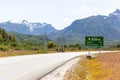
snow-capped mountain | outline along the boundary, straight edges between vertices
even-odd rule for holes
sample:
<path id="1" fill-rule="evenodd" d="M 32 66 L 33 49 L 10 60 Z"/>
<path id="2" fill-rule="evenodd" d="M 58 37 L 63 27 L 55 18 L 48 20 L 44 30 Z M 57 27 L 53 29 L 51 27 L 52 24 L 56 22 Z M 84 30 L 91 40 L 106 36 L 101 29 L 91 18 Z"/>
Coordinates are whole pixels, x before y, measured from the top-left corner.
<path id="1" fill-rule="evenodd" d="M 51 24 L 43 23 L 31 23 L 26 20 L 23 20 L 21 23 L 26 26 L 29 27 L 30 31 L 34 31 L 34 29 L 39 29 L 44 28 L 49 26 L 50 28 L 50 25 L 52 29 L 52 25 Z M 52 31 L 52 30 L 51 29 L 51 31 Z"/>
<path id="2" fill-rule="evenodd" d="M 1 27 L 5 29 L 7 29 L 5 30 L 12 32 L 10 31 L 15 32 L 26 34 L 40 35 L 42 35 L 46 33 L 46 34 L 50 34 L 56 32 L 57 31 L 51 24 L 43 23 L 31 23 L 26 20 L 24 20 L 20 23 L 21 22 L 17 23 L 11 21 L 0 23 L 0 27 Z"/>

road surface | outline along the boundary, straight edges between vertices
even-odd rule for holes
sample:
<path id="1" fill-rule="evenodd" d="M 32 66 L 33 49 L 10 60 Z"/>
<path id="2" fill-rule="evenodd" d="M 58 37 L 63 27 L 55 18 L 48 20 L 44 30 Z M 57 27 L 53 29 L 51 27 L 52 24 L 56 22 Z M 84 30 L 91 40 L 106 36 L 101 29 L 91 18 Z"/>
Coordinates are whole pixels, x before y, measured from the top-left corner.
<path id="1" fill-rule="evenodd" d="M 0 58 L 0 80 L 36 80 L 42 76 L 46 74 L 54 69 L 58 66 L 62 64 L 68 60 L 72 58 L 77 56 L 84 55 L 88 54 L 88 52 L 65 52 L 67 53 L 62 53 L 56 54 L 58 53 L 50 54 L 44 54 L 30 55 L 20 56 L 8 57 Z M 95 52 L 90 52 L 93 53 L 98 53 L 98 51 L 93 51 Z M 102 51 L 105 52 L 107 51 Z M 108 50 L 107 52 L 109 52 Z"/>

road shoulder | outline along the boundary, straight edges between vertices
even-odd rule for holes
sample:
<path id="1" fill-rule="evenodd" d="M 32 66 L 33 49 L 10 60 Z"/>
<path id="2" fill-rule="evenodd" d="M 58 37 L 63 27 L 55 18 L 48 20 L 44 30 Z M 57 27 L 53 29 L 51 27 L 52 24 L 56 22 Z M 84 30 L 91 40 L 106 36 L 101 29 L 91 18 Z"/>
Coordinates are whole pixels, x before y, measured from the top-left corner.
<path id="1" fill-rule="evenodd" d="M 80 57 L 76 57 L 78 58 L 75 58 L 69 61 L 58 68 L 53 71 L 49 74 L 48 74 L 42 78 L 38 80 L 63 80 L 64 77 L 67 71 L 77 63 L 80 59 Z"/>

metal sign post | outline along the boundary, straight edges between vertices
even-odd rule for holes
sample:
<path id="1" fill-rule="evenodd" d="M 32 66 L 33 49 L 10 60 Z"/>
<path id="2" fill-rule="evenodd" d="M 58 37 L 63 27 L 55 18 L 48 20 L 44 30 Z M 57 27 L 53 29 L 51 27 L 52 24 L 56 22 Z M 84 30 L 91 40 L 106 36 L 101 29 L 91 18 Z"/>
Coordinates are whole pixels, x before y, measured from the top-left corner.
<path id="1" fill-rule="evenodd" d="M 100 48 L 99 50 L 99 57 L 100 55 Z"/>
<path id="2" fill-rule="evenodd" d="M 46 33 L 45 31 L 44 40 L 44 50 L 47 51 L 47 38 Z"/>

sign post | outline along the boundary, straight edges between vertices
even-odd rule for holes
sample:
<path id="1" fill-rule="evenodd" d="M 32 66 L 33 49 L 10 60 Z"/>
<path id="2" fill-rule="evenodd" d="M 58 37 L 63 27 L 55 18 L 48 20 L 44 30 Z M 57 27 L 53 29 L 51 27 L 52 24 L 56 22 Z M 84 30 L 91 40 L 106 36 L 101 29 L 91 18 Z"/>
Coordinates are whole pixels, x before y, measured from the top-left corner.
<path id="1" fill-rule="evenodd" d="M 85 39 L 85 46 L 89 47 L 93 47 L 102 48 L 100 47 L 104 46 L 104 37 L 102 36 L 86 36 Z M 90 50 L 89 52 L 89 56 L 92 56 L 90 54 Z M 100 55 L 100 50 L 99 53 Z"/>

